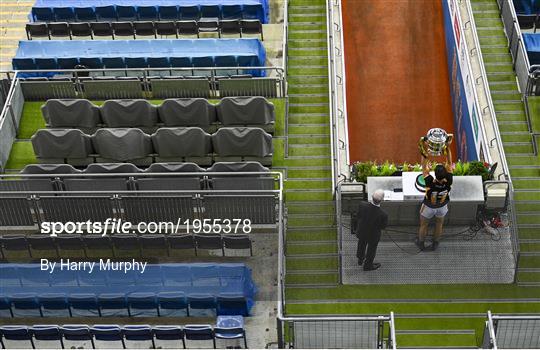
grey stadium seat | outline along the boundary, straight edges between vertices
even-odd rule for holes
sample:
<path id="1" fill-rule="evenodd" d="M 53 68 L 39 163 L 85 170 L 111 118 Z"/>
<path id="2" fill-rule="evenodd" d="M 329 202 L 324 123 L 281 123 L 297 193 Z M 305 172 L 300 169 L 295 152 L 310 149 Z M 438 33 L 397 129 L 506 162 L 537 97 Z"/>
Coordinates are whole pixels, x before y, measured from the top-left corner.
<path id="1" fill-rule="evenodd" d="M 256 175 L 251 176 L 247 175 L 233 176 L 225 176 L 221 177 L 217 175 L 209 175 L 209 179 L 212 189 L 219 190 L 274 190 L 274 178 L 266 176 Z M 259 162 L 218 162 L 206 170 L 210 172 L 270 172 L 269 168 L 263 167 Z"/>
<path id="2" fill-rule="evenodd" d="M 67 163 L 76 166 L 88 165 L 94 161 L 91 155 L 93 152 L 90 136 L 77 129 L 40 129 L 32 136 L 31 140 L 37 159 L 42 163 Z"/>
<path id="3" fill-rule="evenodd" d="M 111 128 L 119 128 L 136 127 L 146 132 L 152 133 L 155 130 L 158 119 L 157 108 L 146 100 L 140 99 L 128 99 L 124 100 L 109 100 L 104 103 L 101 108 L 101 113 L 105 126 Z"/>
<path id="4" fill-rule="evenodd" d="M 197 126 L 209 132 L 212 124 L 216 122 L 216 113 L 214 105 L 210 104 L 206 99 L 200 98 L 179 98 L 177 99 L 165 99 L 158 109 L 160 120 L 168 127 L 178 127 Z"/>
<path id="5" fill-rule="evenodd" d="M 139 173 L 143 171 L 131 163 L 95 163 L 95 164 L 91 164 L 85 169 L 84 173 L 89 174 L 93 173 L 96 174 L 113 173 L 111 174 L 126 173 Z"/>
<path id="6" fill-rule="evenodd" d="M 216 107 L 217 115 L 218 120 L 225 126 L 255 126 L 263 128 L 268 132 L 274 132 L 275 114 L 274 105 L 263 97 L 227 97 L 222 99 Z"/>
<path id="7" fill-rule="evenodd" d="M 125 191 L 134 189 L 133 180 L 125 177 L 87 177 L 83 178 L 67 178 L 63 180 L 66 190 L 71 191 L 87 191 L 91 190 L 98 191 Z M 98 163 L 94 164 L 90 164 L 84 171 L 85 174 L 108 174 L 131 173 L 138 173 L 142 171 L 132 164 L 126 163 Z"/>
<path id="8" fill-rule="evenodd" d="M 152 143 L 157 154 L 156 159 L 157 162 L 193 162 L 202 165 L 209 165 L 212 163 L 211 150 L 211 136 L 200 128 L 192 127 L 187 128 L 160 128 L 152 136 Z"/>
<path id="9" fill-rule="evenodd" d="M 97 161 L 106 163 L 119 162 L 127 162 L 143 166 L 152 164 L 152 145 L 150 136 L 139 129 L 133 128 L 124 128 L 114 129 L 104 128 L 97 131 L 92 137 L 92 141 L 98 155 Z"/>
<path id="10" fill-rule="evenodd" d="M 217 154 L 214 158 L 216 162 L 227 161 L 257 161 L 264 165 L 270 166 L 272 162 L 272 136 L 260 128 L 235 127 L 237 128 L 226 127 L 218 130 L 212 137 L 213 150 Z"/>
<path id="11" fill-rule="evenodd" d="M 81 171 L 68 164 L 30 164 L 24 167 L 21 173 L 24 174 L 73 174 L 80 173 Z"/>
<path id="12" fill-rule="evenodd" d="M 94 133 L 101 121 L 99 107 L 84 99 L 51 99 L 41 106 L 41 112 L 47 124 L 47 126 L 55 128 L 76 128 L 90 134 Z"/>
<path id="13" fill-rule="evenodd" d="M 161 176 L 152 178 L 146 177 L 137 179 L 137 185 L 139 190 L 147 191 L 158 190 L 200 190 L 202 185 L 201 177 L 188 177 L 175 176 L 167 177 Z M 196 163 L 154 163 L 144 172 L 149 173 L 171 173 L 172 176 L 175 173 L 203 173 L 204 169 L 200 168 Z"/>

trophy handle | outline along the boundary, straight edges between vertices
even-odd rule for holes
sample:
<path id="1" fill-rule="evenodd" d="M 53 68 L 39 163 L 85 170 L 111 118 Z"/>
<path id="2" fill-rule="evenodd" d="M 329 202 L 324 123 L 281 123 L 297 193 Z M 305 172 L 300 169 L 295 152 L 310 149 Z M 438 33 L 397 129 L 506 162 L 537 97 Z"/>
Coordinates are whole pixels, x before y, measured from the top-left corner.
<path id="1" fill-rule="evenodd" d="M 451 144 L 453 140 L 453 136 L 455 135 L 452 134 L 447 134 L 447 139 L 446 143 L 447 145 Z"/>
<path id="2" fill-rule="evenodd" d="M 425 143 L 427 139 L 427 137 L 426 136 L 422 136 L 419 141 L 418 144 L 418 146 L 420 153 L 424 158 L 428 158 L 428 154 L 426 151 L 425 147 Z"/>

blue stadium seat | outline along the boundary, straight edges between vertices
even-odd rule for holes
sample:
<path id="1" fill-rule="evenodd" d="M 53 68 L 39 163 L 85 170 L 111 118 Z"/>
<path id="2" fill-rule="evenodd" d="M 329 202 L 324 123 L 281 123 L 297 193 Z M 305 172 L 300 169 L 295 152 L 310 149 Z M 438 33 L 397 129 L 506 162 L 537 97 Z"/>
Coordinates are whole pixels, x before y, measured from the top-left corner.
<path id="1" fill-rule="evenodd" d="M 44 293 L 38 295 L 38 300 L 40 305 L 41 305 L 43 316 L 64 317 L 71 316 L 71 312 L 66 294 L 62 293 Z"/>
<path id="2" fill-rule="evenodd" d="M 184 326 L 184 332 L 186 340 L 195 341 L 207 341 L 211 340 L 213 343 L 213 348 L 216 348 L 216 344 L 214 335 L 212 327 L 209 325 L 191 325 L 189 324 Z"/>
<path id="3" fill-rule="evenodd" d="M 195 287 L 220 287 L 219 268 L 216 266 L 192 266 L 190 269 L 191 274 L 192 284 Z"/>
<path id="4" fill-rule="evenodd" d="M 68 349 L 79 348 L 81 348 L 80 344 L 86 341 L 90 341 L 93 349 L 95 349 L 94 339 L 89 327 L 87 325 L 73 324 L 68 324 L 60 327 L 64 340 L 64 347 Z"/>
<path id="5" fill-rule="evenodd" d="M 1 278 L 2 278 L 1 286 L 4 287 L 21 287 L 21 278 L 20 273 L 17 267 L 7 265 L 9 266 L 4 266 L 2 269 L 2 274 Z"/>
<path id="6" fill-rule="evenodd" d="M 17 293 L 9 296 L 12 306 L 14 317 L 43 317 L 42 312 L 37 298 L 36 293 Z"/>
<path id="7" fill-rule="evenodd" d="M 151 326 L 147 325 L 125 325 L 122 329 L 126 344 L 127 348 L 144 348 L 155 349 L 154 335 Z M 136 342 L 136 346 L 130 346 L 129 341 Z M 146 345 L 142 343 L 142 342 L 146 342 Z"/>
<path id="8" fill-rule="evenodd" d="M 91 326 L 90 330 L 94 337 L 95 341 L 101 341 L 107 343 L 107 348 L 112 348 L 111 342 L 115 342 L 121 344 L 124 349 L 126 348 L 124 341 L 122 330 L 119 326 L 115 325 L 96 325 L 92 327 Z"/>
<path id="9" fill-rule="evenodd" d="M 191 277 L 189 267 L 185 266 L 162 266 L 161 268 L 162 274 L 164 278 L 164 285 L 168 286 L 191 287 Z"/>
<path id="10" fill-rule="evenodd" d="M 227 340 L 238 339 L 244 339 L 244 346 L 247 350 L 248 346 L 245 331 L 244 324 L 244 320 L 242 316 L 236 316 L 218 316 L 216 321 L 216 325 L 214 328 L 214 332 L 216 339 L 223 339 Z"/>
<path id="11" fill-rule="evenodd" d="M 53 7 L 53 12 L 55 16 L 55 20 L 59 22 L 71 22 L 76 20 L 76 18 L 74 10 L 72 7 Z"/>
<path id="12" fill-rule="evenodd" d="M 35 58 L 35 64 L 37 69 L 57 69 L 58 67 L 56 60 L 52 58 Z"/>
<path id="13" fill-rule="evenodd" d="M 128 304 L 128 308 L 130 316 L 139 316 L 146 317 L 155 316 L 159 316 L 159 309 L 155 293 L 149 292 L 136 292 L 128 295 L 127 300 Z"/>
<path id="14" fill-rule="evenodd" d="M 221 7 L 222 15 L 222 19 L 241 19 L 242 17 L 242 6 L 240 5 L 228 4 L 222 4 Z"/>
<path id="15" fill-rule="evenodd" d="M 145 57 L 126 57 L 125 59 L 125 63 L 127 68 L 146 68 L 149 66 Z"/>
<path id="16" fill-rule="evenodd" d="M 218 5 L 201 5 L 200 8 L 200 16 L 204 18 L 220 18 L 221 16 L 220 6 Z"/>
<path id="17" fill-rule="evenodd" d="M 35 64 L 33 59 L 31 58 L 13 58 L 12 61 L 13 69 L 18 70 L 31 70 L 35 69 Z"/>
<path id="18" fill-rule="evenodd" d="M 215 317 L 217 313 L 217 305 L 216 298 L 212 295 L 208 293 L 193 293 L 188 295 L 189 312 L 191 316 L 208 317 Z"/>
<path id="19" fill-rule="evenodd" d="M 175 341 L 175 345 L 171 348 L 179 348 L 178 343 L 180 340 L 182 343 L 182 348 L 186 348 L 184 332 L 180 326 L 159 325 L 153 327 L 153 331 L 156 341 Z"/>
<path id="20" fill-rule="evenodd" d="M 215 66 L 218 67 L 236 67 L 238 66 L 236 56 L 231 55 L 227 55 L 225 56 L 216 56 L 215 59 Z M 231 69 L 227 70 L 219 70 L 216 75 L 230 75 L 239 74 L 238 69 Z"/>
<path id="21" fill-rule="evenodd" d="M 158 11 L 159 18 L 161 21 L 166 20 L 171 20 L 175 21 L 179 19 L 179 10 L 177 6 L 172 5 L 170 6 L 159 6 Z"/>
<path id="22" fill-rule="evenodd" d="M 61 273 L 53 274 L 51 278 L 51 285 L 56 286 L 63 286 L 74 287 L 79 286 L 79 282 L 78 279 L 79 274 L 78 271 L 73 271 L 69 270 L 67 271 L 62 271 Z"/>
<path id="23" fill-rule="evenodd" d="M 9 299 L 5 296 L 4 295 L 0 295 L 0 317 L 4 318 L 13 317 L 13 312 L 11 308 L 11 304 Z"/>
<path id="24" fill-rule="evenodd" d="M 72 58 L 58 58 L 57 60 L 57 64 L 59 69 L 74 69 L 75 66 L 79 64 L 79 59 L 74 57 L 70 57 Z"/>
<path id="25" fill-rule="evenodd" d="M 198 6 L 196 5 L 192 5 L 194 6 L 180 6 L 179 9 L 179 19 L 184 20 L 197 20 L 201 17 L 200 14 L 200 10 Z"/>
<path id="26" fill-rule="evenodd" d="M 158 287 L 163 286 L 163 277 L 161 274 L 161 269 L 159 269 L 159 271 L 149 274 L 145 273 L 139 275 L 137 279 L 136 284 L 140 286 L 149 286 Z"/>
<path id="27" fill-rule="evenodd" d="M 102 316 L 118 316 L 116 317 L 128 316 L 128 312 L 127 307 L 126 298 L 124 293 L 103 293 L 98 296 L 98 305 Z"/>
<path id="28" fill-rule="evenodd" d="M 35 347 L 33 340 L 32 334 L 26 326 L 12 325 L 4 325 L 0 327 L 0 340 L 2 340 L 2 349 L 17 348 L 30 348 L 34 349 Z M 10 342 L 5 342 L 6 339 Z"/>
<path id="29" fill-rule="evenodd" d="M 46 7 L 33 7 L 32 10 L 32 14 L 35 22 L 51 22 L 55 21 L 55 17 L 52 8 Z"/>
<path id="30" fill-rule="evenodd" d="M 246 298 L 243 295 L 234 293 L 220 293 L 217 298 L 217 311 L 218 315 L 237 315 L 248 316 L 249 314 L 248 306 Z"/>
<path id="31" fill-rule="evenodd" d="M 214 62 L 212 57 L 208 56 L 199 56 L 197 57 L 192 57 L 192 63 L 193 67 L 212 67 L 214 66 Z"/>
<path id="32" fill-rule="evenodd" d="M 53 325 L 33 325 L 30 329 L 31 334 L 33 335 L 34 339 L 39 341 L 39 348 L 49 348 L 64 349 L 63 337 L 61 332 L 59 326 Z"/>
<path id="33" fill-rule="evenodd" d="M 104 69 L 105 68 L 126 68 L 126 65 L 123 57 L 103 57 L 102 59 Z M 114 71 L 112 72 L 108 72 L 107 74 L 115 76 L 120 74 L 122 72 L 118 71 Z"/>
<path id="34" fill-rule="evenodd" d="M 170 57 L 170 61 L 171 67 L 181 67 L 183 68 L 192 67 L 191 59 L 188 57 Z"/>
<path id="35" fill-rule="evenodd" d="M 161 292 L 157 294 L 157 300 L 160 313 L 161 316 L 174 316 L 176 317 L 189 316 L 189 312 L 188 303 L 185 294 L 182 292 Z"/>
<path id="36" fill-rule="evenodd" d="M 98 316 L 102 316 L 98 305 L 97 296 L 93 293 L 73 293 L 68 296 L 68 300 L 71 314 L 75 317 Z"/>
<path id="37" fill-rule="evenodd" d="M 137 11 L 135 7 L 133 6 L 120 5 L 116 5 L 116 12 L 118 21 L 133 21 L 137 19 Z"/>
<path id="38" fill-rule="evenodd" d="M 236 266 L 232 265 L 228 265 L 224 264 L 219 267 L 219 273 L 221 285 L 222 287 L 237 285 L 243 283 L 244 277 L 243 271 Z"/>
<path id="39" fill-rule="evenodd" d="M 76 20 L 80 22 L 87 22 L 96 21 L 96 14 L 93 8 L 89 7 L 76 7 L 74 8 L 75 16 Z"/>
<path id="40" fill-rule="evenodd" d="M 19 266 L 19 273 L 21 278 L 21 282 L 23 286 L 40 288 L 41 287 L 50 287 L 50 273 L 44 273 L 39 269 L 32 266 L 27 265 L 23 266 Z"/>
<path id="41" fill-rule="evenodd" d="M 169 59 L 166 57 L 148 57 L 147 60 L 149 68 L 170 68 L 171 66 Z M 151 71 L 150 75 L 165 75 L 170 74 L 170 71 L 166 71 L 164 70 L 162 71 Z"/>
<path id="42" fill-rule="evenodd" d="M 259 19 L 264 18 L 263 7 L 259 4 L 249 5 L 251 4 L 244 4 L 243 7 L 242 18 L 245 19 Z"/>
<path id="43" fill-rule="evenodd" d="M 139 20 L 144 21 L 158 21 L 159 19 L 158 10 L 156 6 L 138 6 L 137 9 L 137 15 Z"/>
<path id="44" fill-rule="evenodd" d="M 91 287 L 95 287 L 108 286 L 109 282 L 108 281 L 107 276 L 105 273 L 101 273 L 97 274 L 91 273 L 93 274 L 81 274 L 78 276 L 79 284 L 80 286 Z"/>
<path id="45" fill-rule="evenodd" d="M 111 5 L 107 6 L 99 6 L 95 7 L 96 20 L 98 21 L 105 22 L 117 21 L 117 15 L 116 11 L 115 6 Z"/>
<path id="46" fill-rule="evenodd" d="M 98 69 L 103 68 L 103 63 L 100 57 L 80 57 L 79 60 L 80 64 L 85 66 L 90 69 Z"/>

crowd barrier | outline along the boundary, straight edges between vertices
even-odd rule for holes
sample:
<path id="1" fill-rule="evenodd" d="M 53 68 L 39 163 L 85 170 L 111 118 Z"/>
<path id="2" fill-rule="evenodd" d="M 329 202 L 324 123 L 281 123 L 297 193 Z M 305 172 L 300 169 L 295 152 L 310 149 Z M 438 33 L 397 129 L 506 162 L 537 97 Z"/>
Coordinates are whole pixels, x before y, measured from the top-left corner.
<path id="1" fill-rule="evenodd" d="M 279 173 L 207 173 L 162 173 L 86 174 L 57 174 L 52 175 L 17 174 L 2 175 L 3 183 L 19 178 L 19 181 L 41 180 L 50 183 L 55 182 L 76 181 L 80 182 L 80 188 L 86 186 L 87 190 L 57 191 L 52 190 L 42 191 L 43 187 L 31 188 L 26 185 L 14 190 L 0 191 L 0 226 L 15 227 L 35 227 L 43 222 L 85 222 L 89 220 L 97 222 L 104 222 L 108 219 L 115 218 L 135 223 L 142 222 L 177 222 L 179 218 L 183 220 L 206 219 L 249 219 L 252 224 L 265 225 L 273 227 L 280 221 L 282 181 Z M 248 176 L 271 177 L 280 183 L 274 190 L 235 189 L 177 190 L 165 189 L 143 190 L 120 190 L 119 184 L 125 186 L 128 181 L 138 181 L 155 178 L 167 178 L 167 183 L 173 183 L 181 179 L 213 177 L 227 178 L 232 181 L 235 176 L 239 178 Z"/>
<path id="2" fill-rule="evenodd" d="M 485 324 L 482 349 L 536 349 L 540 348 L 540 316 L 536 315 L 493 315 L 489 310 Z"/>

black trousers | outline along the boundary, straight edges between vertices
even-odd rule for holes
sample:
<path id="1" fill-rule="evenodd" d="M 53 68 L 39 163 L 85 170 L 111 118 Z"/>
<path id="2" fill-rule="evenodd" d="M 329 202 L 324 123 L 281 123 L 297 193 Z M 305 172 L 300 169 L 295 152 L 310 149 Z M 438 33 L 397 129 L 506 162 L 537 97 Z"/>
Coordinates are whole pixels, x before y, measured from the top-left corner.
<path id="1" fill-rule="evenodd" d="M 372 240 L 368 241 L 363 239 L 359 239 L 358 243 L 357 254 L 359 261 L 364 261 L 364 266 L 371 266 L 375 258 L 377 247 L 380 240 Z"/>

